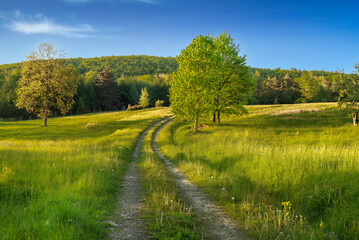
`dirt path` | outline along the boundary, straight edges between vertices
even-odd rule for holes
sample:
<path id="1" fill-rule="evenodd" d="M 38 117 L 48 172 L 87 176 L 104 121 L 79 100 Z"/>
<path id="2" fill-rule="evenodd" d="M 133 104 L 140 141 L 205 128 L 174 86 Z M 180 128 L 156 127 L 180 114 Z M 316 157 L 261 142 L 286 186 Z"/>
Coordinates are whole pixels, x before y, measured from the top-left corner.
<path id="1" fill-rule="evenodd" d="M 198 188 L 191 183 L 179 169 L 174 166 L 169 160 L 164 157 L 158 149 L 156 142 L 157 137 L 158 133 L 162 128 L 173 120 L 172 119 L 159 126 L 153 135 L 152 140 L 152 147 L 154 151 L 164 162 L 168 170 L 172 175 L 175 181 L 179 187 L 181 194 L 192 206 L 193 211 L 198 215 L 201 223 L 204 229 L 206 239 L 224 239 L 228 240 L 243 239 L 248 239 L 238 230 L 236 226 L 229 218 L 222 214 L 220 208 L 211 201 L 206 194 L 205 194 Z"/>
<path id="2" fill-rule="evenodd" d="M 146 239 L 145 225 L 143 220 L 141 218 L 141 212 L 143 208 L 142 201 L 143 192 L 141 184 L 137 165 L 139 156 L 141 151 L 142 143 L 144 138 L 151 129 L 162 122 L 167 120 L 167 118 L 156 123 L 150 127 L 145 130 L 140 136 L 136 144 L 133 154 L 133 158 L 131 163 L 127 170 L 122 184 L 123 188 L 118 198 L 117 203 L 117 207 L 115 212 L 116 220 L 107 222 L 112 226 L 109 235 L 109 239 L 133 240 L 137 240 Z"/>

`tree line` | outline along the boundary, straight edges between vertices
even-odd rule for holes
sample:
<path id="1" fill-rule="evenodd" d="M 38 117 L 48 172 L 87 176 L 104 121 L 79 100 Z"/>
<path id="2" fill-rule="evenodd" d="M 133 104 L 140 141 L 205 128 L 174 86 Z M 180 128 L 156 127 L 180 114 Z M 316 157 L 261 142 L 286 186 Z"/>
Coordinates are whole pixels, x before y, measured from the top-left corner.
<path id="1" fill-rule="evenodd" d="M 131 106 L 138 105 L 140 100 L 141 90 L 146 89 L 148 96 L 148 106 L 155 106 L 157 101 L 157 105 L 169 106 L 168 90 L 171 78 L 171 73 L 176 70 L 177 64 L 174 58 L 170 58 L 146 56 L 122 56 L 118 57 L 109 57 L 85 59 L 78 58 L 74 59 L 58 59 L 58 61 L 62 61 L 65 67 L 75 68 L 76 74 L 76 80 L 74 101 L 68 114 L 85 113 L 112 110 L 124 110 Z M 17 94 L 16 93 L 19 88 L 20 79 L 22 78 L 24 68 L 29 61 L 21 63 L 0 65 L 0 118 L 7 118 L 28 119 L 36 116 L 36 114 L 30 114 L 26 111 L 16 107 Z M 54 107 L 51 111 L 53 115 L 61 115 L 61 109 Z"/>
<path id="2" fill-rule="evenodd" d="M 340 94 L 340 82 L 342 77 L 348 77 L 353 74 L 345 74 L 341 72 L 315 71 L 310 71 L 293 69 L 289 70 L 275 69 L 273 70 L 269 69 L 249 68 L 250 73 L 256 83 L 256 89 L 249 101 L 252 104 L 287 104 L 298 103 L 321 102 L 337 102 Z"/>
<path id="3" fill-rule="evenodd" d="M 70 111 L 71 114 L 121 109 L 127 109 L 129 104 L 133 106 L 139 103 L 141 90 L 146 88 L 149 95 L 149 106 L 154 106 L 157 100 L 164 101 L 164 105 L 169 106 L 169 91 L 171 79 L 178 66 L 177 59 L 170 57 L 136 56 L 110 56 L 112 57 L 91 58 L 87 59 L 77 58 L 64 60 L 65 66 L 73 66 L 76 70 L 78 75 L 77 80 L 78 82 L 73 104 Z M 337 101 L 340 95 L 340 82 L 341 76 L 351 76 L 351 74 L 345 74 L 338 72 L 316 71 L 306 71 L 294 69 L 287 70 L 277 69 L 264 69 L 247 67 L 249 74 L 254 81 L 256 88 L 248 99 L 248 104 L 287 104 L 305 102 L 322 102 Z M 24 110 L 16 108 L 15 103 L 19 80 L 22 76 L 21 70 L 24 63 L 0 65 L 0 118 L 20 118 L 28 119 L 31 115 Z M 102 86 L 101 79 L 106 76 L 110 78 L 108 91 L 105 85 Z M 111 99 L 104 99 L 106 90 Z M 60 114 L 60 110 L 53 113 Z"/>

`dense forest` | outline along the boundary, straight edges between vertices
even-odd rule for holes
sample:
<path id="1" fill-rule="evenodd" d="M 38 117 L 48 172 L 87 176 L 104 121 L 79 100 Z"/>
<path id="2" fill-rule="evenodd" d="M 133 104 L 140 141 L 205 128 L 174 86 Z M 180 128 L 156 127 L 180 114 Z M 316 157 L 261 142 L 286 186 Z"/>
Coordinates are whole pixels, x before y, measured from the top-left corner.
<path id="1" fill-rule="evenodd" d="M 75 66 L 79 74 L 79 85 L 71 114 L 113 110 L 127 109 L 129 105 L 138 105 L 141 91 L 145 87 L 149 94 L 150 106 L 155 106 L 156 100 L 163 100 L 165 106 L 169 106 L 168 92 L 172 74 L 177 68 L 176 58 L 168 57 L 140 56 L 110 56 L 112 57 L 91 58 L 87 59 L 79 58 L 67 59 L 66 64 Z M 256 88 L 248 104 L 277 104 L 305 102 L 321 102 L 336 101 L 338 96 L 338 81 L 340 77 L 340 72 L 312 71 L 271 69 L 249 68 L 250 74 L 256 82 Z M 21 63 L 10 64 L 0 65 L 0 118 L 29 119 L 30 115 L 23 110 L 15 109 L 17 83 L 21 76 Z"/>

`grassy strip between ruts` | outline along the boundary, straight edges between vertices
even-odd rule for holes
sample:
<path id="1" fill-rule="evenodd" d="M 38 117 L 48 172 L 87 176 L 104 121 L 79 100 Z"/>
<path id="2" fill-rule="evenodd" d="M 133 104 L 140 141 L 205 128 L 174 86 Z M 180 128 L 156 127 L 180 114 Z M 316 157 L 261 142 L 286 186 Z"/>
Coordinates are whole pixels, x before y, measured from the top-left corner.
<path id="1" fill-rule="evenodd" d="M 192 182 L 201 187 L 248 230 L 248 234 L 258 239 L 359 239 L 359 167 L 358 156 L 359 152 L 358 127 L 351 126 L 351 119 L 337 111 L 334 104 L 300 104 L 296 105 L 247 106 L 251 114 L 243 117 L 233 117 L 223 118 L 223 125 L 219 127 L 208 122 L 201 127 L 199 134 L 192 134 L 192 123 L 176 120 L 161 131 L 158 138 L 158 144 L 162 153 L 177 165 L 188 177 Z"/>
<path id="2" fill-rule="evenodd" d="M 200 239 L 202 238 L 200 229 L 197 226 L 190 208 L 181 199 L 176 192 L 176 185 L 167 172 L 163 163 L 153 151 L 151 145 L 151 141 L 154 130 L 151 130 L 144 140 L 139 164 L 145 192 L 145 204 L 147 212 L 145 216 L 148 229 L 151 235 L 148 237 L 151 239 Z"/>
<path id="3" fill-rule="evenodd" d="M 55 118 L 49 119 L 47 128 L 41 127 L 41 120 L 14 122 L 0 122 L 0 239 L 99 239 L 104 237 L 106 233 L 104 220 L 112 213 L 123 172 L 132 156 L 131 155 L 135 141 L 141 132 L 156 121 L 166 116 L 169 112 L 167 108 L 149 109 L 132 112 L 116 112 Z"/>

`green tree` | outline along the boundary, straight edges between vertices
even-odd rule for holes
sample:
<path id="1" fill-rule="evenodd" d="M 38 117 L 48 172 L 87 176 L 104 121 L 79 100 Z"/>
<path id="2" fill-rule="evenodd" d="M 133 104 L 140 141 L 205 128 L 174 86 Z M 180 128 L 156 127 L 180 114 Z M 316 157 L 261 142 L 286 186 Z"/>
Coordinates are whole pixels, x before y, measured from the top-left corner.
<path id="1" fill-rule="evenodd" d="M 129 88 L 128 98 L 129 100 L 129 104 L 134 105 L 136 105 L 138 102 L 140 97 L 136 82 L 134 81 L 133 81 Z"/>
<path id="2" fill-rule="evenodd" d="M 339 89 L 340 87 L 339 93 L 338 104 L 341 108 L 342 107 L 348 111 L 348 112 L 352 117 L 353 121 L 353 125 L 356 126 L 358 122 L 359 103 L 359 66 L 357 65 L 355 66 L 356 72 L 355 74 L 348 75 L 344 74 L 340 75 L 339 80 Z"/>
<path id="3" fill-rule="evenodd" d="M 297 78 L 295 79 L 298 84 L 300 88 L 300 91 L 305 98 L 306 100 L 306 102 L 313 102 L 320 88 L 321 81 L 320 80 L 317 76 L 314 76 L 312 72 L 303 71 L 300 78 Z"/>
<path id="4" fill-rule="evenodd" d="M 188 120 L 194 120 L 194 131 L 197 132 L 198 128 L 199 117 L 205 114 L 208 108 L 208 99 L 207 90 L 209 81 L 212 79 L 215 63 L 214 58 L 213 60 L 215 48 L 212 37 L 199 35 L 195 38 L 192 41 L 185 49 L 181 50 L 180 54 L 177 58 L 178 68 L 171 81 L 170 94 L 170 102 L 173 113 Z"/>
<path id="5" fill-rule="evenodd" d="M 234 113 L 238 114 L 246 112 L 243 106 L 254 88 L 254 83 L 249 74 L 247 66 L 245 65 L 246 61 L 245 56 L 239 56 L 239 46 L 235 44 L 233 39 L 228 33 L 224 33 L 212 39 L 214 46 L 214 55 L 207 59 L 207 63 L 209 63 L 209 67 L 213 67 L 213 71 L 210 71 L 212 75 L 207 87 L 208 93 L 211 100 L 210 107 L 213 113 L 213 119 L 215 122 L 215 114 L 217 114 L 217 120 L 220 125 L 220 113 L 223 111 L 230 113 Z M 210 63 L 212 60 L 214 64 Z"/>
<path id="6" fill-rule="evenodd" d="M 63 54 L 51 44 L 47 43 L 43 43 L 38 47 L 38 51 L 34 51 L 27 57 L 28 61 L 24 62 L 22 68 L 22 76 L 18 83 L 19 87 L 17 91 L 17 97 L 16 106 L 19 108 L 25 109 L 30 113 L 37 114 L 38 116 L 43 118 L 43 126 L 47 127 L 47 120 L 48 116 L 51 116 L 54 110 L 60 110 L 62 114 L 69 112 L 74 102 L 73 98 L 76 92 L 78 84 L 77 77 L 77 73 L 73 67 L 64 65 Z"/>
<path id="7" fill-rule="evenodd" d="M 118 100 L 117 101 L 116 85 L 114 77 L 114 75 L 110 70 L 110 69 L 106 67 L 102 72 L 98 73 L 94 83 L 95 85 L 95 91 L 100 103 L 100 107 L 106 110 L 112 109 L 116 108 Z"/>
<path id="8" fill-rule="evenodd" d="M 139 105 L 144 108 L 148 107 L 149 105 L 149 101 L 150 101 L 148 92 L 146 87 L 144 88 L 142 88 L 140 97 L 139 101 Z"/>

